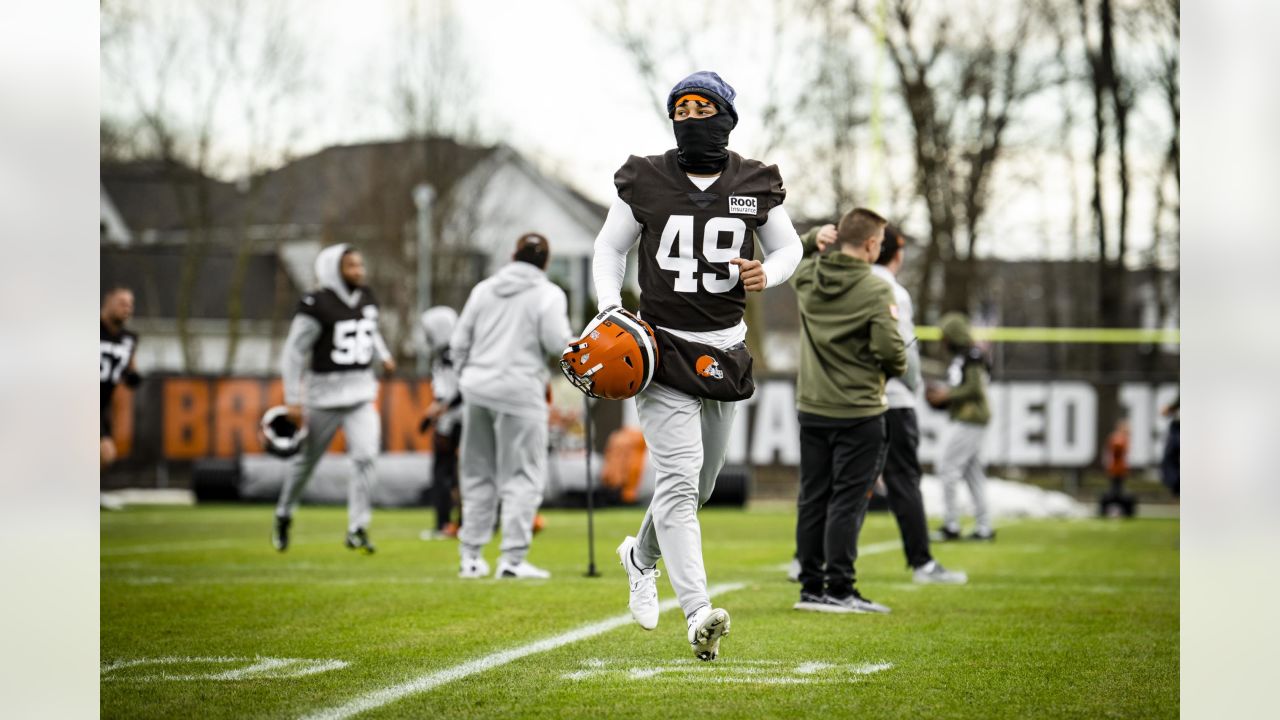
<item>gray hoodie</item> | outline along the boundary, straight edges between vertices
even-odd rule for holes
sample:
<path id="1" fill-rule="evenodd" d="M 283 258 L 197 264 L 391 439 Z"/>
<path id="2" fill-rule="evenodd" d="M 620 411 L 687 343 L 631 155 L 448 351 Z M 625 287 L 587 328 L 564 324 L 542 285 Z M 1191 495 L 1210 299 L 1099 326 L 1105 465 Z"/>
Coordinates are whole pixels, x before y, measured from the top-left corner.
<path id="1" fill-rule="evenodd" d="M 281 369 L 286 404 L 304 404 L 309 407 L 330 408 L 347 407 L 374 400 L 377 395 L 377 382 L 373 368 L 356 369 L 337 372 L 313 373 L 308 371 L 310 354 L 323 329 L 320 322 L 306 314 L 295 314 L 286 340 L 281 363 Z M 348 307 L 353 307 L 360 301 L 361 289 L 349 290 L 341 278 L 340 267 L 342 255 L 350 248 L 345 243 L 325 247 L 317 256 L 314 266 L 318 287 L 333 291 Z M 391 355 L 379 331 L 374 333 L 375 353 L 379 362 Z"/>
<path id="2" fill-rule="evenodd" d="M 559 356 L 572 338 L 567 316 L 567 300 L 563 291 L 548 280 L 542 270 L 528 263 L 514 260 L 474 288 L 465 305 L 450 343 L 450 356 L 460 375 L 460 389 L 465 402 L 478 404 L 496 411 L 545 421 L 547 415 L 546 388 L 550 375 L 547 361 Z"/>

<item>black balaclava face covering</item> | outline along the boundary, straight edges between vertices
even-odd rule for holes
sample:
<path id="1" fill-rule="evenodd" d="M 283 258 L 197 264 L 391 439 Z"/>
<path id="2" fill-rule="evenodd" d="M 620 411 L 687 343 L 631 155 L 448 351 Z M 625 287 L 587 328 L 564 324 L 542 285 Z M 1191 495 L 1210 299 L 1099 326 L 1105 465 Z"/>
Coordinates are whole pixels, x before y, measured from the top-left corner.
<path id="1" fill-rule="evenodd" d="M 673 121 L 673 129 L 678 149 L 677 161 L 681 169 L 689 173 L 708 175 L 722 172 L 728 162 L 728 152 L 727 147 L 729 136 L 735 124 L 734 118 L 727 112 L 722 111 L 710 117 L 698 119 L 690 118 L 679 122 Z"/>

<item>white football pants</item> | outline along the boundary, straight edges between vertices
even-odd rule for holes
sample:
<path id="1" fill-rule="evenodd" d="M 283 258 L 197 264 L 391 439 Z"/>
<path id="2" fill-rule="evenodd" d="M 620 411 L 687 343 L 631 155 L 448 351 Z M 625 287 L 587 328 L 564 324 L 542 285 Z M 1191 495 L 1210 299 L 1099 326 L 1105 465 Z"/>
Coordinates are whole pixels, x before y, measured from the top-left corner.
<path id="1" fill-rule="evenodd" d="M 340 426 L 344 431 L 349 455 L 353 462 L 355 471 L 350 480 L 348 496 L 349 531 L 369 527 L 371 520 L 371 492 L 376 478 L 374 462 L 379 450 L 381 429 L 379 415 L 372 402 L 365 402 L 354 406 L 342 408 L 305 408 L 305 422 L 308 433 L 298 454 L 294 456 L 291 471 L 285 481 L 276 509 L 277 516 L 291 516 L 318 462 L 328 448 Z"/>
<path id="2" fill-rule="evenodd" d="M 546 477 L 548 442 L 547 419 L 537 420 L 498 411 L 473 403 L 464 402 L 459 466 L 462 524 L 459 530 L 460 554 L 464 557 L 480 555 L 483 547 L 492 539 L 499 502 L 501 506 L 501 558 L 512 564 L 518 564 L 526 558 L 532 541 L 534 520 L 542 500 Z"/>
<path id="3" fill-rule="evenodd" d="M 960 422 L 949 421 L 945 427 L 942 439 L 942 453 L 937 466 L 939 478 L 943 481 L 944 497 L 944 522 L 947 528 L 959 529 L 959 511 L 957 499 L 958 487 L 962 480 L 967 484 L 973 499 L 977 530 L 991 530 L 989 511 L 985 493 L 986 479 L 981 458 L 981 452 L 986 431 L 986 426 Z"/>
<path id="4" fill-rule="evenodd" d="M 655 471 L 655 492 L 637 535 L 633 560 L 642 567 L 651 567 L 664 558 L 668 578 L 687 619 L 700 608 L 710 604 L 703 560 L 698 510 L 710 497 L 725 459 L 737 403 L 698 398 L 654 382 L 636 398 L 638 416 Z"/>

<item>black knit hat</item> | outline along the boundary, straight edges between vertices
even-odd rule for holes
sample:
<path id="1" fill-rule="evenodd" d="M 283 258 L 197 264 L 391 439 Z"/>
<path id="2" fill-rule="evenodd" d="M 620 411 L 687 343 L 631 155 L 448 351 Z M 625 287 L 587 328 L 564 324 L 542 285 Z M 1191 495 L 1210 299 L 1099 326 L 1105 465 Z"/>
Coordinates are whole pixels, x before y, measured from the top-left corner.
<path id="1" fill-rule="evenodd" d="M 719 110 L 727 113 L 733 118 L 735 127 L 738 121 L 738 115 L 733 102 L 736 97 L 736 91 L 716 73 L 711 71 L 697 71 L 678 82 L 669 93 L 666 104 L 669 118 L 674 116 L 675 102 L 679 97 L 688 94 L 703 95 L 716 104 Z"/>

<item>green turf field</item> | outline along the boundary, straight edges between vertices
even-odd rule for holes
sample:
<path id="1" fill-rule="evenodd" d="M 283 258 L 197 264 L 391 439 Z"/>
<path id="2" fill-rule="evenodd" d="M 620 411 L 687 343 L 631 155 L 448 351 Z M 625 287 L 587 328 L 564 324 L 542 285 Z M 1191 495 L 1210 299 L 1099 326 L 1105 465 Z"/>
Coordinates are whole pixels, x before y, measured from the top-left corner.
<path id="1" fill-rule="evenodd" d="M 563 635 L 626 614 L 627 587 L 611 549 L 638 525 L 639 510 L 613 510 L 597 514 L 597 558 L 603 578 L 585 579 L 585 513 L 552 511 L 529 559 L 553 572 L 552 581 L 459 581 L 455 543 L 418 540 L 431 515 L 428 511 L 379 511 L 372 532 L 379 553 L 364 557 L 342 547 L 345 509 L 304 507 L 294 521 L 295 546 L 279 555 L 269 546 L 270 507 L 137 508 L 102 515 L 101 708 L 104 718 L 349 717 L 507 718 L 881 718 L 1176 717 L 1178 713 L 1178 521 L 1172 520 L 1100 521 L 1026 521 L 1002 526 L 997 543 L 935 545 L 938 560 L 971 575 L 968 587 L 916 587 L 905 570 L 892 517 L 877 513 L 867 520 L 858 567 L 862 593 L 894 608 L 889 616 L 809 614 L 790 610 L 799 593 L 781 569 L 790 554 L 794 515 L 778 504 L 748 511 L 710 510 L 702 512 L 704 549 L 711 585 L 732 584 L 714 603 L 731 611 L 732 629 L 713 664 L 693 660 L 678 610 L 667 611 L 653 633 L 627 622 L 571 643 Z M 658 581 L 662 601 L 674 597 L 665 577 Z M 550 637 L 558 647 L 528 647 Z"/>

